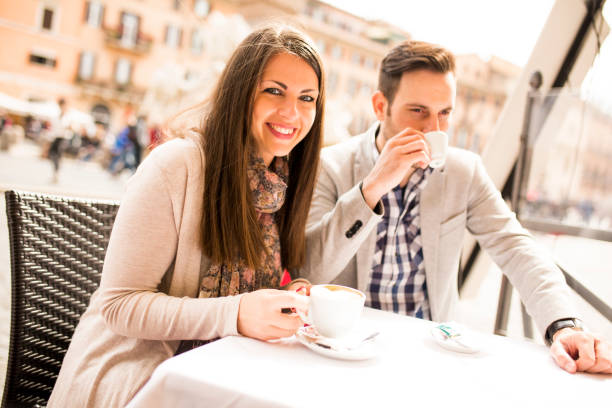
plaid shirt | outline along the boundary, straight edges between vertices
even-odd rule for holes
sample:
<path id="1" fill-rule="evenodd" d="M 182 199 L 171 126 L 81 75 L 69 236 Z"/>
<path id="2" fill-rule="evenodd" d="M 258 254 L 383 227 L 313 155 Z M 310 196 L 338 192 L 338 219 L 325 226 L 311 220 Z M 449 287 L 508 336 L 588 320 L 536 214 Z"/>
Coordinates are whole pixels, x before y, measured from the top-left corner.
<path id="1" fill-rule="evenodd" d="M 427 183 L 427 177 L 432 171 L 431 167 L 424 170 L 419 168 L 414 171 L 405 187 L 398 186 L 381 198 L 384 209 L 384 215 L 377 227 L 377 236 L 370 282 L 368 288 L 368 306 L 375 308 L 427 319 L 431 319 L 427 292 L 421 235 L 419 207 L 420 193 Z"/>

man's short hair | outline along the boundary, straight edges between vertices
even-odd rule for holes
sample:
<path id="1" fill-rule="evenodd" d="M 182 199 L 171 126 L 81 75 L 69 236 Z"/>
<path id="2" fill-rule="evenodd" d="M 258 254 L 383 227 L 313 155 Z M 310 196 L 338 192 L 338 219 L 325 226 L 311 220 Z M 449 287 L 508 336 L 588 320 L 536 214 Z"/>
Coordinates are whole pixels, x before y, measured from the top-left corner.
<path id="1" fill-rule="evenodd" d="M 440 73 L 455 72 L 455 59 L 453 54 L 449 50 L 437 45 L 420 41 L 405 41 L 392 49 L 385 57 L 381 64 L 379 75 L 378 88 L 383 94 L 391 106 L 396 93 L 403 73 L 408 72 L 425 69 Z"/>

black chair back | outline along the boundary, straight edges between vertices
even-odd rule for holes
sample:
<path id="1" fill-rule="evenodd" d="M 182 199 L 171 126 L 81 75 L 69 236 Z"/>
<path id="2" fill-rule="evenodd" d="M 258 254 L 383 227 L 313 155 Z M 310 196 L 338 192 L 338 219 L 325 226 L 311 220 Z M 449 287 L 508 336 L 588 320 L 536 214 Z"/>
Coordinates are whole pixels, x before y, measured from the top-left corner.
<path id="1" fill-rule="evenodd" d="M 93 293 L 99 284 L 105 252 L 118 206 L 116 202 L 78 199 L 26 192 L 6 191 L 5 196 L 11 255 L 11 328 L 7 372 L 2 407 L 44 407 L 47 403 L 75 328 Z"/>

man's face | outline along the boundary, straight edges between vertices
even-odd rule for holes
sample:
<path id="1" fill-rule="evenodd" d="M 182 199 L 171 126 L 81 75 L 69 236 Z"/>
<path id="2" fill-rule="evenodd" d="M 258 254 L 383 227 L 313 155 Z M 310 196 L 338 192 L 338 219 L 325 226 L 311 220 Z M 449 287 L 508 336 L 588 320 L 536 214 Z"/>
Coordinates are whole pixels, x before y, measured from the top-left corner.
<path id="1" fill-rule="evenodd" d="M 447 131 L 451 114 L 455 103 L 456 83 L 453 72 L 441 73 L 428 70 L 420 70 L 403 73 L 395 97 L 390 105 L 384 96 L 379 91 L 373 98 L 374 107 L 377 118 L 381 121 L 381 132 L 385 141 L 406 128 L 410 128 L 424 133 L 437 130 Z"/>

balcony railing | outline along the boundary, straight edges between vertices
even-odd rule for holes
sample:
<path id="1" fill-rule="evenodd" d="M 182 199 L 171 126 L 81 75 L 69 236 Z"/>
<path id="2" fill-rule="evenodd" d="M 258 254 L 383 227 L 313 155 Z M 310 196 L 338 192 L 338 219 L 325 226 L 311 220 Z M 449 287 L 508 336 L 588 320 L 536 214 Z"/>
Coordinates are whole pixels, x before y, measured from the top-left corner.
<path id="1" fill-rule="evenodd" d="M 106 45 L 112 48 L 129 51 L 138 54 L 144 54 L 150 52 L 153 42 L 152 37 L 139 31 L 136 38 L 132 39 L 125 35 L 121 26 L 117 27 L 104 27 Z"/>
<path id="2" fill-rule="evenodd" d="M 79 85 L 80 91 L 82 95 L 90 96 L 103 99 L 103 100 L 137 104 L 141 102 L 145 94 L 145 90 L 130 83 L 121 85 L 111 80 L 83 79 L 76 77 L 74 82 Z"/>

